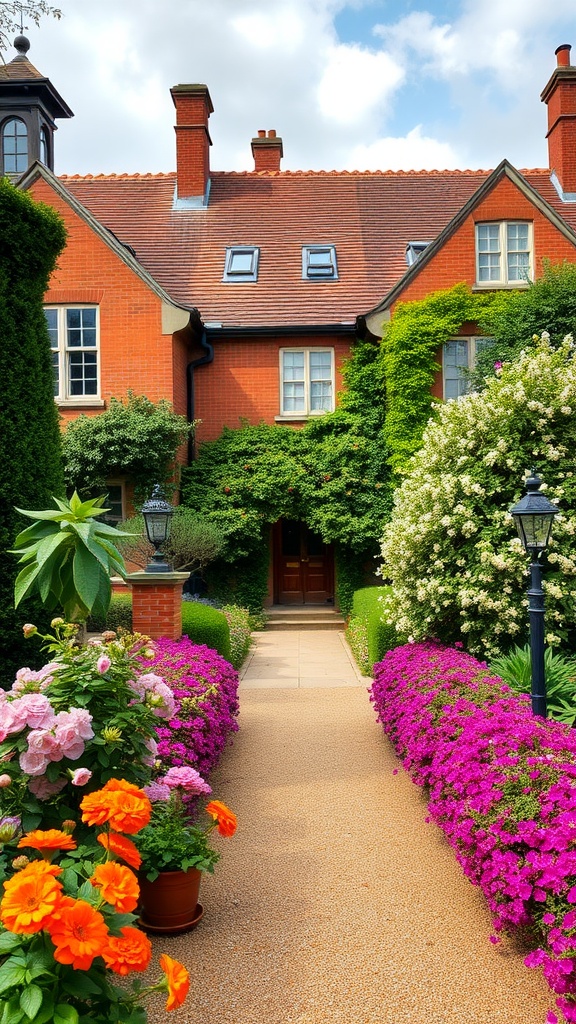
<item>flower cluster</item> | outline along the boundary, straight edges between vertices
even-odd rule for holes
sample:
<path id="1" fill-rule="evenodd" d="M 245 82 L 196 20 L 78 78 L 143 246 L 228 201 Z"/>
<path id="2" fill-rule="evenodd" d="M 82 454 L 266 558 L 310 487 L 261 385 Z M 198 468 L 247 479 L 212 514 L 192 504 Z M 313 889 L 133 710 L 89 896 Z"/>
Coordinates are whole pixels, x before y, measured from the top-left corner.
<path id="1" fill-rule="evenodd" d="M 165 978 L 144 989 L 137 982 L 132 991 L 111 984 L 110 974 L 122 977 L 147 970 L 152 956 L 151 942 L 135 924 L 140 887 L 133 869 L 141 865 L 138 851 L 130 836 L 140 831 L 150 820 L 152 805 L 142 790 L 122 779 L 112 779 L 100 790 L 84 796 L 81 805 L 83 822 L 104 828 L 97 837 L 104 851 L 98 859 L 87 860 L 87 851 L 79 849 L 65 822 L 63 829 L 35 830 L 22 836 L 18 847 L 41 854 L 38 859 L 20 858 L 14 874 L 4 883 L 4 894 L 0 902 L 1 1012 L 3 1019 L 11 1019 L 19 1006 L 30 1020 L 52 1020 L 78 1024 L 79 1019 L 103 1022 L 120 1019 L 127 1024 L 139 1024 L 146 1019 L 141 1001 L 152 992 L 167 991 L 167 1011 L 182 1005 L 190 987 L 186 968 L 164 953 L 159 960 Z M 53 861 L 62 853 L 65 857 L 62 866 Z"/>
<path id="2" fill-rule="evenodd" d="M 173 715 L 175 704 L 170 688 L 157 676 L 143 671 L 143 663 L 153 655 L 147 638 L 131 636 L 119 638 L 112 632 L 104 634 L 101 641 L 80 646 L 75 639 L 76 627 L 56 618 L 53 622 L 54 636 L 42 636 L 31 623 L 23 628 L 27 636 L 39 635 L 53 659 L 37 673 L 26 668 L 19 670 L 11 690 L 0 692 L 0 756 L 3 766 L 0 789 L 0 811 L 7 814 L 19 814 L 23 805 L 26 809 L 24 824 L 27 829 L 78 815 L 79 789 L 89 783 L 94 788 L 116 774 L 140 784 L 149 780 L 156 753 L 156 726 L 159 720 Z"/>
<path id="3" fill-rule="evenodd" d="M 198 823 L 199 811 L 196 805 L 199 796 L 211 793 L 211 788 L 196 770 L 188 766 L 172 767 L 144 789 L 152 804 L 152 817 L 149 825 L 142 830 L 138 837 L 137 846 L 142 858 L 142 871 L 151 882 L 161 871 L 186 870 L 192 868 L 212 872 L 220 854 L 209 846 L 208 840 L 211 832 L 216 828 L 221 835 L 229 837 L 235 834 L 237 823 L 236 816 L 226 805 L 217 800 L 210 800 L 203 809 L 210 819 L 209 825 L 203 826 Z"/>
<path id="4" fill-rule="evenodd" d="M 464 642 L 470 652 L 484 657 L 498 654 L 514 643 L 523 643 L 527 627 L 524 597 L 527 561 L 508 510 L 521 497 L 525 472 L 535 465 L 545 482 L 547 496 L 560 507 L 547 557 L 546 569 L 548 644 L 572 649 L 576 640 L 576 477 L 573 454 L 576 442 L 576 361 L 570 336 L 557 350 L 551 348 L 545 332 L 534 350 L 522 354 L 517 362 L 503 365 L 498 375 L 488 381 L 485 390 L 445 403 L 425 430 L 421 449 L 412 460 L 404 482 L 395 495 L 395 507 L 384 536 L 382 574 L 394 584 L 387 603 L 386 619 L 396 622 L 400 634 L 420 639 L 435 637 L 446 643 Z"/>
<path id="5" fill-rule="evenodd" d="M 147 665 L 159 672 L 174 694 L 176 709 L 173 717 L 157 727 L 158 757 L 164 767 L 192 765 L 204 776 L 208 776 L 219 761 L 230 735 L 238 729 L 238 674 L 226 660 L 208 647 L 193 644 L 185 635 L 180 641 L 161 639 L 154 643 L 155 656 Z"/>
<path id="6" fill-rule="evenodd" d="M 576 734 L 564 725 L 532 716 L 527 696 L 516 696 L 481 663 L 461 651 L 430 643 L 405 645 L 389 652 L 376 667 L 370 695 L 379 719 L 415 782 L 430 789 L 429 815 L 443 830 L 468 878 L 482 889 L 492 913 L 495 931 L 492 941 L 499 941 L 500 933 L 525 928 L 532 936 L 537 947 L 526 959 L 527 966 L 541 966 L 567 1021 L 576 1021 L 576 748 Z M 556 1014 L 549 1013 L 549 1022 L 555 1022 Z"/>

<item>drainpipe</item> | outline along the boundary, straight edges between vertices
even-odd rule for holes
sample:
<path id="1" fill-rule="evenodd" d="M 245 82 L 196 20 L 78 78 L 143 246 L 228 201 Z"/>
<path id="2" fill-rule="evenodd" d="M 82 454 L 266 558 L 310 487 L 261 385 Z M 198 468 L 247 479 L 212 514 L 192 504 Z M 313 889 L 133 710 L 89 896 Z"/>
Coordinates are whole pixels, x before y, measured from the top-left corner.
<path id="1" fill-rule="evenodd" d="M 189 362 L 186 369 L 187 385 L 187 418 L 189 423 L 193 422 L 195 415 L 194 371 L 197 367 L 211 363 L 214 357 L 214 350 L 212 345 L 208 341 L 205 327 L 201 320 L 197 310 L 195 310 L 197 317 L 196 321 L 194 325 L 201 347 L 205 351 L 203 355 Z M 195 444 L 194 437 L 190 435 L 188 443 L 188 462 L 195 460 Z"/>

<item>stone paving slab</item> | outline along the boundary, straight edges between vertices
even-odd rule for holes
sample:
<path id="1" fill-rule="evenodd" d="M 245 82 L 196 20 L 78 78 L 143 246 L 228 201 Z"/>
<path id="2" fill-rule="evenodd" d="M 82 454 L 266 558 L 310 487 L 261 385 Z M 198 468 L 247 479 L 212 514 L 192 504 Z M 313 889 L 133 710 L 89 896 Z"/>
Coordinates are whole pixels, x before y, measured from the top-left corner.
<path id="1" fill-rule="evenodd" d="M 357 667 L 342 631 L 322 630 L 291 630 L 287 631 L 265 631 L 254 634 L 256 640 L 240 674 L 240 690 L 255 689 L 285 689 L 320 687 L 326 686 L 339 688 L 349 686 L 368 685 Z"/>

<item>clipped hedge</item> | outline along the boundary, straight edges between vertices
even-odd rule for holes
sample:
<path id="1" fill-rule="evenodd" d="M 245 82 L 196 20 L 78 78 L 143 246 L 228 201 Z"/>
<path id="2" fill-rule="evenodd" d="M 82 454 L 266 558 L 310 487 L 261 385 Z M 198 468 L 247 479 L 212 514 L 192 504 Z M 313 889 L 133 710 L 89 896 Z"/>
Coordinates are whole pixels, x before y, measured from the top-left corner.
<path id="1" fill-rule="evenodd" d="M 377 665 L 370 695 L 379 719 L 414 782 L 429 789 L 429 816 L 443 830 L 467 877 L 483 891 L 491 911 L 496 934 L 490 940 L 499 943 L 501 934 L 519 932 L 533 946 L 524 963 L 529 967 L 541 966 L 566 1021 L 576 1021 L 576 857 L 574 825 L 576 821 L 576 733 L 566 725 L 532 716 L 528 697 L 514 695 L 498 676 L 491 675 L 486 665 L 459 650 L 430 642 L 398 646 Z M 547 1020 L 552 1024 L 559 1018 L 550 1011 Z"/>
<path id="2" fill-rule="evenodd" d="M 206 646 L 193 644 L 188 637 L 184 636 L 178 641 L 163 639 L 154 642 L 155 658 L 146 662 L 148 670 L 161 676 L 172 690 L 176 701 L 175 716 L 157 727 L 158 755 L 164 767 L 188 765 L 194 767 L 206 780 L 217 765 L 232 734 L 238 730 L 238 674 L 227 660 Z"/>
<path id="3" fill-rule="evenodd" d="M 217 652 L 230 663 L 231 658 L 230 627 L 225 614 L 219 610 L 199 602 L 182 602 L 182 629 L 183 635 L 188 637 L 192 643 L 205 645 Z"/>
<path id="4" fill-rule="evenodd" d="M 346 631 L 347 640 L 363 674 L 370 675 L 375 663 L 381 660 L 385 653 L 401 642 L 394 625 L 385 619 L 381 598 L 389 593 L 391 587 L 365 587 L 355 591 L 352 600 L 351 616 Z"/>
<path id="5" fill-rule="evenodd" d="M 105 630 L 118 630 L 120 627 L 130 633 L 132 629 L 132 598 L 130 592 L 124 593 L 113 593 L 111 599 L 110 605 L 105 616 L 95 615 L 90 616 L 87 623 L 88 632 L 102 632 Z"/>

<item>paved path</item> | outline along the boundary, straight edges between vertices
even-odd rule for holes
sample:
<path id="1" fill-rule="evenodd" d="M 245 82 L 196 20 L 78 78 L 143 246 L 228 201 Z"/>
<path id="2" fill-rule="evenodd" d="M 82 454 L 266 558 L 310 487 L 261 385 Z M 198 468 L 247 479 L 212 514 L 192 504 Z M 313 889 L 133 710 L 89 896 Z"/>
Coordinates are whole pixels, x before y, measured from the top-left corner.
<path id="1" fill-rule="evenodd" d="M 200 898 L 206 913 L 196 930 L 179 938 L 154 939 L 156 958 L 164 950 L 187 963 L 192 973 L 192 993 L 184 1008 L 167 1015 L 160 1000 L 151 1007 L 151 1024 L 362 1024 L 542 1024 L 553 1000 L 539 973 L 524 967 L 522 952 L 509 943 L 490 945 L 491 923 L 481 894 L 464 878 L 440 831 L 426 821 L 425 797 L 401 769 L 376 720 L 366 692 L 368 681 L 348 676 L 346 649 L 338 632 L 291 637 L 279 632 L 260 635 L 253 657 L 244 674 L 241 689 L 240 730 L 212 782 L 215 795 L 235 809 L 240 823 L 234 839 L 216 839 L 223 856 L 214 873 L 203 878 Z M 332 660 L 338 664 L 338 686 L 329 687 Z"/>

